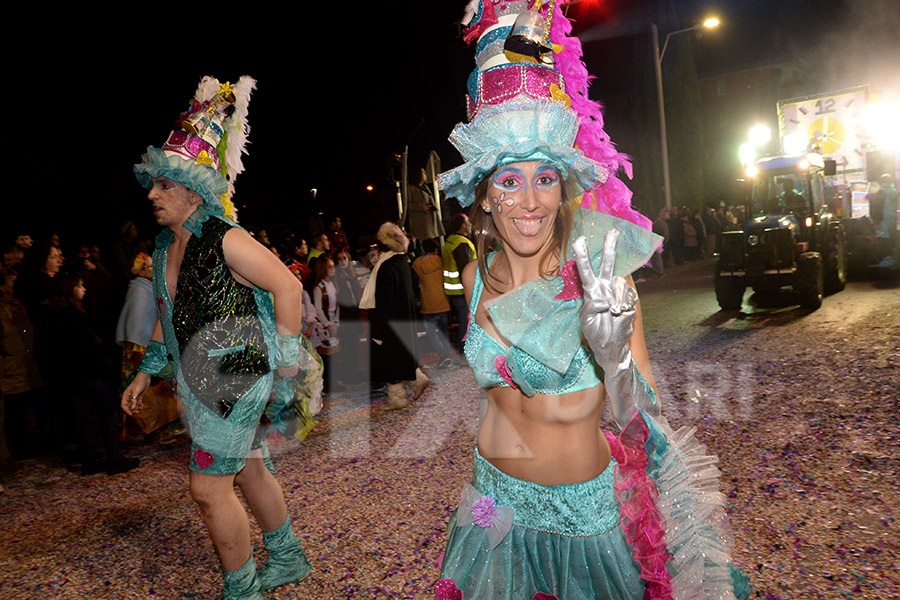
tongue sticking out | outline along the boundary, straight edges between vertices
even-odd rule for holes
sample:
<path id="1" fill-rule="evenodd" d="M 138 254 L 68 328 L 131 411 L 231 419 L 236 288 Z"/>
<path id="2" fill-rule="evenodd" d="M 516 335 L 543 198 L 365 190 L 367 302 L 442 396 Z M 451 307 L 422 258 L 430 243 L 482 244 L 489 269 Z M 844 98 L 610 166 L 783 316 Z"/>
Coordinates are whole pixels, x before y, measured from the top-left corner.
<path id="1" fill-rule="evenodd" d="M 523 218 L 519 219 L 513 219 L 512 223 L 516 230 L 522 235 L 528 237 L 534 237 L 540 232 L 543 220 L 542 218 Z"/>

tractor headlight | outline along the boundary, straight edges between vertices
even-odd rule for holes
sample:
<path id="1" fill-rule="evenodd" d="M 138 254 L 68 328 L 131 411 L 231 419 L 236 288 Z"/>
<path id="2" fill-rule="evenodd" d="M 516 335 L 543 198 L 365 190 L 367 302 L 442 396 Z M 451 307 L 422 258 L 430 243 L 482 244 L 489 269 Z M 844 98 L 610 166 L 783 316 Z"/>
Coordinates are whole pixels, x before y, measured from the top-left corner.
<path id="1" fill-rule="evenodd" d="M 808 228 L 812 227 L 813 223 L 813 221 L 812 217 L 807 217 L 805 221 L 805 224 L 807 228 Z"/>

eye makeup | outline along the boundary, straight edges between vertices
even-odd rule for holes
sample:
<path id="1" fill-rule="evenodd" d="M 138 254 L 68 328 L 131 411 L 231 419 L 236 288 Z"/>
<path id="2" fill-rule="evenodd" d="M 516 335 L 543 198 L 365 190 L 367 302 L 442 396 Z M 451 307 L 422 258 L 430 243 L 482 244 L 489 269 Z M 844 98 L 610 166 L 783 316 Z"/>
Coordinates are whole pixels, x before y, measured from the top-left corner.
<path id="1" fill-rule="evenodd" d="M 515 192 L 527 192 L 531 191 L 535 193 L 552 189 L 560 184 L 560 176 L 558 171 L 554 166 L 546 164 L 538 164 L 529 182 L 522 170 L 514 166 L 507 166 L 499 169 L 492 177 L 493 192 L 489 196 L 490 200 L 497 209 L 497 213 L 503 213 L 503 206 L 512 207 L 516 201 Z"/>
<path id="2" fill-rule="evenodd" d="M 515 192 L 522 188 L 526 182 L 525 178 L 521 170 L 514 167 L 509 166 L 500 169 L 493 177 L 493 186 L 499 189 L 509 192 Z"/>
<path id="3" fill-rule="evenodd" d="M 167 190 L 177 187 L 177 183 L 165 177 L 161 177 L 153 180 L 155 184 L 159 185 L 162 189 Z"/>
<path id="4" fill-rule="evenodd" d="M 559 175 L 557 169 L 551 166 L 547 165 L 538 169 L 535 174 L 533 180 L 533 185 L 535 189 L 547 188 L 551 188 L 559 184 Z"/>

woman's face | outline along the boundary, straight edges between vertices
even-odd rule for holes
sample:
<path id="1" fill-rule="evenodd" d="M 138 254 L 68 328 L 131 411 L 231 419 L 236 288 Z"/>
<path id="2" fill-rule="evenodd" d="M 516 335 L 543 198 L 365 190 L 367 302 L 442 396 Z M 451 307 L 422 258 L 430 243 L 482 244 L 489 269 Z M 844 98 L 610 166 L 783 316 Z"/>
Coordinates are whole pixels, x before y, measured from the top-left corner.
<path id="1" fill-rule="evenodd" d="M 337 257 L 337 262 L 338 266 L 343 267 L 341 268 L 349 266 L 350 260 L 349 256 L 345 253 L 340 253 Z"/>
<path id="2" fill-rule="evenodd" d="M 51 246 L 48 255 L 45 265 L 45 271 L 52 276 L 58 273 L 63 263 L 63 255 L 60 249 L 55 246 Z"/>
<path id="3" fill-rule="evenodd" d="M 86 290 L 82 280 L 78 280 L 77 284 L 73 290 L 73 294 L 74 298 L 80 301 L 84 298 Z"/>
<path id="4" fill-rule="evenodd" d="M 301 240 L 299 244 L 296 247 L 299 255 L 304 256 L 309 253 L 308 246 L 306 240 Z"/>
<path id="5" fill-rule="evenodd" d="M 538 254 L 551 239 L 562 200 L 562 181 L 559 173 L 555 167 L 541 162 L 530 161 L 513 163 L 499 168 L 490 176 L 486 197 L 481 200 L 482 209 L 490 211 L 499 237 L 507 249 L 522 257 L 529 257 Z"/>

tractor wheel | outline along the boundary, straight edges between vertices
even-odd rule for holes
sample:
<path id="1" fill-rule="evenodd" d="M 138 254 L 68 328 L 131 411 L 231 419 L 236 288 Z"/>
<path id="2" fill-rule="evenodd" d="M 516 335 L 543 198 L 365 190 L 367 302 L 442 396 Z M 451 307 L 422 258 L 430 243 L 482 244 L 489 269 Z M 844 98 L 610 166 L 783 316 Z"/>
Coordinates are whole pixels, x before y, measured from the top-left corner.
<path id="1" fill-rule="evenodd" d="M 823 266 L 824 278 L 824 290 L 826 294 L 833 294 L 842 291 L 845 287 L 847 275 L 847 264 L 846 251 L 843 227 L 839 225 L 830 232 L 826 241 L 827 255 Z"/>
<path id="2" fill-rule="evenodd" d="M 743 277 L 726 276 L 722 276 L 717 272 L 715 276 L 715 288 L 717 300 L 719 305 L 722 310 L 737 310 L 741 308 L 745 289 L 745 283 Z"/>
<path id="3" fill-rule="evenodd" d="M 815 310 L 821 306 L 824 288 L 822 258 L 818 252 L 807 252 L 800 255 L 797 260 L 797 269 L 794 276 L 794 288 L 798 295 L 800 306 Z"/>

